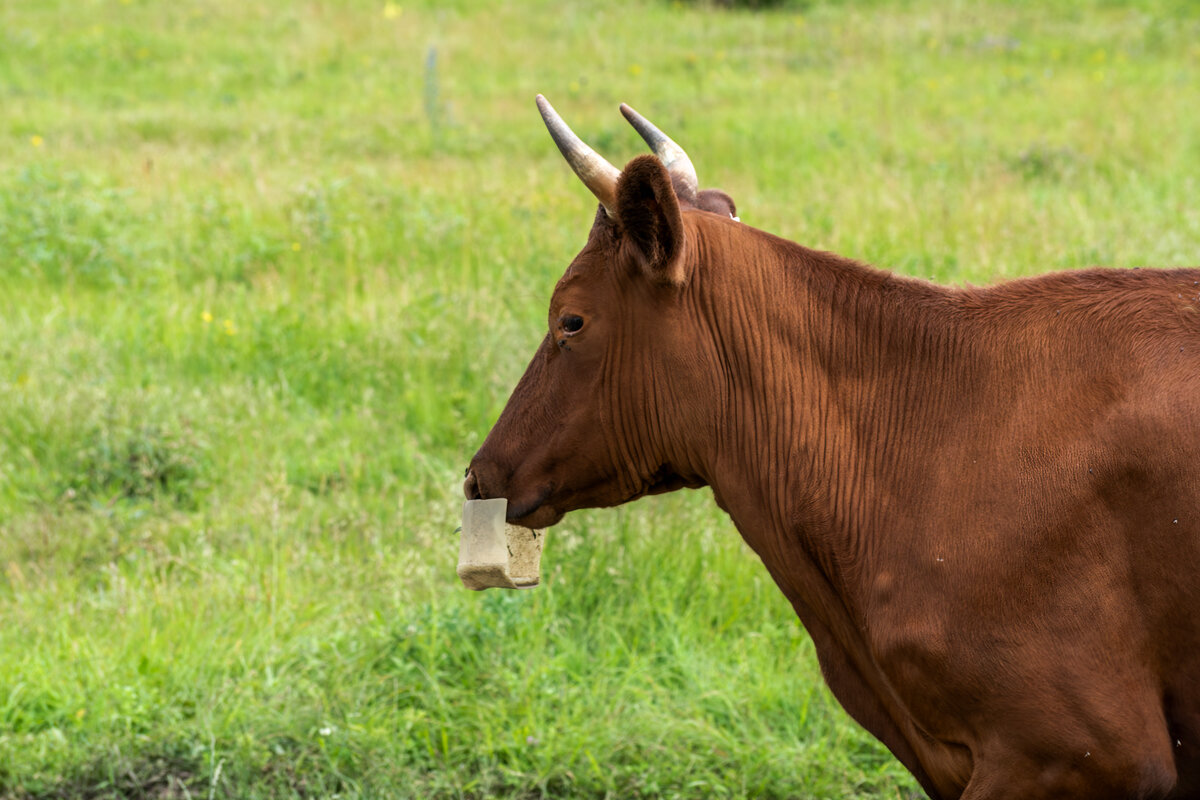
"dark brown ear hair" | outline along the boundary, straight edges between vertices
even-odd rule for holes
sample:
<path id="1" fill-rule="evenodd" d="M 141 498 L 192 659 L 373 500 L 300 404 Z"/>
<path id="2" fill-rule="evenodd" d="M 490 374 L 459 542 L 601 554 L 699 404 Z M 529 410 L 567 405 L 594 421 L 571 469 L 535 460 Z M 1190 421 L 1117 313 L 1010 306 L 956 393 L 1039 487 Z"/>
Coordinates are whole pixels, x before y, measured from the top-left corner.
<path id="1" fill-rule="evenodd" d="M 653 278 L 660 281 L 680 285 L 684 282 L 684 230 L 681 211 L 668 171 L 655 155 L 643 155 L 635 158 L 626 165 L 618 180 L 616 190 L 616 215 L 628 247 L 634 257 Z"/>

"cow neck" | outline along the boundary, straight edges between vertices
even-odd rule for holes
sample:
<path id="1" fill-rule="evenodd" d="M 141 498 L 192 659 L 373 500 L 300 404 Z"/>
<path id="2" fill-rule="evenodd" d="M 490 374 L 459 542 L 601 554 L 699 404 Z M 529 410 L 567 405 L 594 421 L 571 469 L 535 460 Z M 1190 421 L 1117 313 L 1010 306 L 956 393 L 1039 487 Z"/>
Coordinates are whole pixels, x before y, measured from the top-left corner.
<path id="1" fill-rule="evenodd" d="M 707 237 L 702 263 L 728 265 L 700 279 L 709 286 L 700 300 L 700 316 L 710 319 L 724 383 L 716 395 L 724 399 L 714 467 L 705 478 L 767 565 L 788 575 L 795 560 L 811 558 L 842 596 L 855 598 L 859 571 L 870 568 L 873 545 L 920 488 L 921 463 L 929 458 L 967 377 L 968 343 L 953 310 L 953 291 L 883 272 L 835 255 L 811 250 L 748 228 L 742 236 Z"/>
<path id="2" fill-rule="evenodd" d="M 913 768 L 912 747 L 922 751 L 903 707 L 873 663 L 867 639 L 865 601 L 893 531 L 917 531 L 924 484 L 932 470 L 939 441 L 961 422 L 956 418 L 980 374 L 980 352 L 956 307 L 959 292 L 890 274 L 831 254 L 814 251 L 752 229 L 723 229 L 705 238 L 698 260 L 713 272 L 696 281 L 708 287 L 694 292 L 699 317 L 707 320 L 719 359 L 713 370 L 722 383 L 712 394 L 721 401 L 713 416 L 720 421 L 704 475 L 715 496 L 789 598 L 821 649 L 835 647 L 863 676 L 907 743 L 886 735 L 887 744 Z"/>
<path id="3" fill-rule="evenodd" d="M 799 555 L 813 558 L 839 589 L 852 590 L 853 568 L 871 558 L 872 536 L 885 535 L 888 519 L 904 513 L 906 496 L 919 490 L 921 459 L 929 458 L 969 372 L 965 332 L 954 314 L 955 293 L 942 287 L 896 276 L 829 254 L 811 250 L 748 228 L 742 236 L 705 236 L 701 263 L 724 265 L 696 281 L 707 288 L 697 294 L 698 316 L 709 321 L 721 386 L 713 393 L 722 405 L 713 415 L 720 423 L 706 479 L 764 559 L 785 565 Z"/>

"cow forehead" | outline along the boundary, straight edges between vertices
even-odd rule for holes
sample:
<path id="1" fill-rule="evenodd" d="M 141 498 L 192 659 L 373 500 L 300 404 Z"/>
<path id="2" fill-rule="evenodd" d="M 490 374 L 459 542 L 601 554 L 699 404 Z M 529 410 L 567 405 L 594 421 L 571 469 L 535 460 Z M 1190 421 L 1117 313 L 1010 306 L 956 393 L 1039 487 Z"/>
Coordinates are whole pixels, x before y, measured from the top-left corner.
<path id="1" fill-rule="evenodd" d="M 607 271 L 604 264 L 594 259 L 583 261 L 577 259 L 567 269 L 555 286 L 552 305 L 557 305 L 572 298 L 594 295 L 599 292 L 611 290 L 611 283 L 605 279 Z"/>
<path id="2" fill-rule="evenodd" d="M 612 268 L 611 263 L 616 255 L 616 248 L 597 241 L 593 238 L 573 259 L 556 285 L 556 291 L 574 285 L 587 285 L 599 281 Z"/>

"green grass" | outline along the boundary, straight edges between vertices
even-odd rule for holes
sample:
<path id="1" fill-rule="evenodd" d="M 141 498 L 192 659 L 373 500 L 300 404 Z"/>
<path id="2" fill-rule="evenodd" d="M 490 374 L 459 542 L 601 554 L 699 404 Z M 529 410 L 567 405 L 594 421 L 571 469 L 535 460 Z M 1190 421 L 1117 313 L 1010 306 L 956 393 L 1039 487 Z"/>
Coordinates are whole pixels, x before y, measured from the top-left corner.
<path id="1" fill-rule="evenodd" d="M 745 221 L 802 242 L 938 281 L 973 282 L 1099 263 L 1121 266 L 1200 264 L 1200 18 L 1190 2 L 1084 3 L 799 2 L 753 13 L 690 3 L 265 3 L 7 2 L 0 10 L 0 667 L 0 797 L 909 797 L 915 786 L 884 750 L 845 717 L 822 685 L 811 644 L 760 566 L 704 491 L 642 501 L 625 509 L 573 514 L 549 534 L 544 586 L 526 593 L 467 593 L 454 576 L 461 475 L 540 338 L 551 286 L 585 238 L 594 206 L 542 130 L 531 99 L 544 91 L 580 134 L 618 165 L 644 148 L 615 109 L 628 100 L 688 148 L 704 184 L 730 190 Z"/>

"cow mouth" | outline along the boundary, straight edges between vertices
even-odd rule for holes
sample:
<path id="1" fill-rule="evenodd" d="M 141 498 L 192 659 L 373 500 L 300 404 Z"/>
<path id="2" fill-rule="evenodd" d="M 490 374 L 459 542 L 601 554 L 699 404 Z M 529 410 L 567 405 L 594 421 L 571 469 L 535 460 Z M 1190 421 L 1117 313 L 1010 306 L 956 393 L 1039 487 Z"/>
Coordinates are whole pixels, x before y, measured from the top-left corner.
<path id="1" fill-rule="evenodd" d="M 554 507 L 540 500 L 532 503 L 510 507 L 506 515 L 506 522 L 513 525 L 537 530 L 541 530 L 551 527 L 561 521 L 565 514 Z"/>
<path id="2" fill-rule="evenodd" d="M 591 501 L 577 505 L 569 501 L 572 497 L 577 500 L 588 496 L 588 492 L 568 492 L 569 497 L 559 497 L 551 501 L 557 490 L 553 483 L 544 484 L 535 495 L 525 500 L 510 497 L 506 513 L 506 523 L 533 529 L 545 529 L 557 524 L 571 508 L 622 505 L 644 496 L 671 492 L 681 488 L 697 488 L 704 485 L 703 481 L 689 480 L 665 467 L 656 472 L 651 480 L 622 499 L 593 497 Z M 490 482 L 486 485 L 479 480 L 474 467 L 467 471 L 464 492 L 468 499 L 483 499 L 489 497 L 503 497 L 506 493 Z M 605 481 L 600 481 L 594 486 L 603 487 Z M 564 499 L 568 501 L 562 509 Z"/>
<path id="3" fill-rule="evenodd" d="M 475 500 L 505 498 L 508 502 L 505 518 L 507 523 L 533 529 L 543 529 L 556 523 L 565 515 L 547 503 L 554 488 L 549 484 L 542 487 L 535 496 L 523 502 L 519 499 L 510 497 L 502 484 L 498 486 L 492 481 L 481 481 L 475 465 L 467 469 L 464 485 L 464 494 L 468 500 Z"/>

